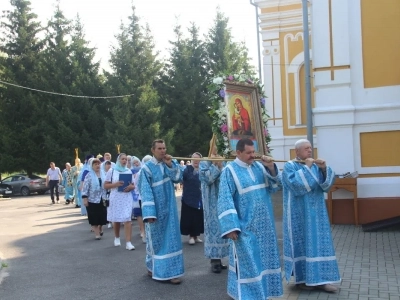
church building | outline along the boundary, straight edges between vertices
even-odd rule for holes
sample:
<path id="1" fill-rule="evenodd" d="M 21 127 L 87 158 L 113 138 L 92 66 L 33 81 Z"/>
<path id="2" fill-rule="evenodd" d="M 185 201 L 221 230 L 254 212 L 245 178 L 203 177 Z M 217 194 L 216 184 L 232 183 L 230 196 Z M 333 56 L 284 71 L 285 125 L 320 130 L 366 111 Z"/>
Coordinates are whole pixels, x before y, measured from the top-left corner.
<path id="1" fill-rule="evenodd" d="M 400 216 L 400 9 L 400 0 L 313 0 L 308 2 L 309 13 L 311 73 L 314 133 L 314 158 L 323 158 L 339 174 L 358 172 L 357 182 L 358 222 L 363 224 L 393 217 Z M 271 146 L 274 158 L 288 160 L 295 157 L 294 144 L 299 138 L 306 138 L 306 112 L 302 4 L 302 0 L 254 0 L 260 11 L 259 20 L 262 43 L 263 80 L 268 98 L 267 107 L 271 118 L 268 124 L 272 139 Z M 340 189 L 333 193 L 332 224 L 354 224 L 356 219 L 352 192 Z"/>

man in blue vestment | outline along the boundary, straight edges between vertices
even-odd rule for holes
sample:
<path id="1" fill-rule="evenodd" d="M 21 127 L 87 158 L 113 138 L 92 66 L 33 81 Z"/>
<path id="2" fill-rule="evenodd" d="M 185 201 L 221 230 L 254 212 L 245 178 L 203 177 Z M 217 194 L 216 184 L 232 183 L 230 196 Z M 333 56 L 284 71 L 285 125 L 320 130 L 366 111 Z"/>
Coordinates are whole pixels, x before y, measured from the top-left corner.
<path id="1" fill-rule="evenodd" d="M 308 140 L 303 139 L 295 142 L 296 160 L 285 163 L 282 175 L 284 198 L 283 219 L 284 255 L 284 266 L 286 279 L 289 283 L 292 274 L 298 287 L 305 290 L 320 289 L 329 292 L 337 292 L 337 287 L 331 284 L 340 282 L 340 277 L 331 235 L 331 230 L 324 197 L 324 192 L 328 192 L 335 179 L 335 175 L 331 168 L 327 166 L 325 161 L 321 159 L 311 159 L 312 147 Z M 296 162 L 300 160 L 305 163 Z"/>
<path id="2" fill-rule="evenodd" d="M 220 177 L 218 208 L 218 216 L 222 237 L 231 239 L 230 246 L 228 282 L 228 294 L 234 299 L 268 299 L 274 297 L 279 297 L 283 295 L 280 261 L 273 211 L 270 193 L 280 190 L 281 182 L 279 172 L 271 157 L 262 155 L 262 163 L 254 161 L 255 157 L 254 142 L 249 139 L 240 139 L 236 146 L 236 159 L 225 167 Z"/>
<path id="3" fill-rule="evenodd" d="M 163 281 L 168 280 L 174 284 L 178 284 L 182 281 L 178 278 L 184 275 L 184 264 L 178 214 L 174 187 L 174 183 L 180 182 L 182 178 L 182 171 L 178 164 L 174 161 L 170 155 L 166 154 L 166 148 L 164 140 L 158 139 L 153 142 L 151 150 L 153 154 L 153 158 L 144 165 L 139 175 L 138 186 L 142 201 L 142 214 L 145 225 L 147 246 L 146 264 L 148 271 L 148 275 L 154 279 Z"/>
<path id="4" fill-rule="evenodd" d="M 229 245 L 228 240 L 221 237 L 218 218 L 217 205 L 220 177 L 223 167 L 223 161 L 218 161 L 214 162 L 208 161 L 200 162 L 200 167 L 199 178 L 201 182 L 201 189 L 203 206 L 204 222 L 204 248 L 205 256 L 211 260 L 211 268 L 213 273 L 221 273 L 221 270 L 227 268 L 227 266 L 223 265 L 221 259 L 229 255 Z"/>

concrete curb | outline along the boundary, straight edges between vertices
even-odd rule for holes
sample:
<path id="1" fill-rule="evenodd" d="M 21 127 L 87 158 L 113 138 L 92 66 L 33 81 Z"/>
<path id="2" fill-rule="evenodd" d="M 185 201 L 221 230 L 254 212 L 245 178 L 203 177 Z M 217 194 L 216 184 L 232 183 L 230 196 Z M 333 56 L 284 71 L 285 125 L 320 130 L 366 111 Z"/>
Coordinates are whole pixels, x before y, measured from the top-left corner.
<path id="1" fill-rule="evenodd" d="M 12 200 L 11 199 L 10 197 L 6 197 L 1 194 L 0 195 L 0 201 L 8 200 Z"/>

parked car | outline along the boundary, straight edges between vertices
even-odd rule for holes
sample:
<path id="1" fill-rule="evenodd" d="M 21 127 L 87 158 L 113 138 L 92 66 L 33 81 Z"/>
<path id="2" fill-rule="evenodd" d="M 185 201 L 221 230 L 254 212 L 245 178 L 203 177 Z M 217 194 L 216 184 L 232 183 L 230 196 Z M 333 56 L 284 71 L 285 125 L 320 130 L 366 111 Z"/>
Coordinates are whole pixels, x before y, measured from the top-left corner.
<path id="1" fill-rule="evenodd" d="M 0 194 L 2 194 L 4 196 L 10 196 L 12 193 L 12 186 L 7 184 L 4 184 L 0 183 Z"/>
<path id="2" fill-rule="evenodd" d="M 4 178 L 0 183 L 5 184 L 11 185 L 12 187 L 13 194 L 22 194 L 23 196 L 27 196 L 35 192 L 42 195 L 50 189 L 46 185 L 46 179 L 37 175 L 33 175 L 29 178 L 27 174 L 16 174 L 11 176 Z"/>

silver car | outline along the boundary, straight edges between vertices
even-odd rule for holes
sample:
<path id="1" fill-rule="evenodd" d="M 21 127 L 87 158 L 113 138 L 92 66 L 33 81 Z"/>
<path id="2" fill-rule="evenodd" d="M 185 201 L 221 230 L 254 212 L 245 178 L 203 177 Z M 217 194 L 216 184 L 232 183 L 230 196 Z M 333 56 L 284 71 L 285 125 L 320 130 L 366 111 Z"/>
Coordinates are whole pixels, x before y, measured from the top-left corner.
<path id="1" fill-rule="evenodd" d="M 7 184 L 12 186 L 13 194 L 21 194 L 26 197 L 32 193 L 36 192 L 41 195 L 50 189 L 46 185 L 46 179 L 37 175 L 33 175 L 29 178 L 27 174 L 17 174 L 4 178 L 0 183 Z"/>

